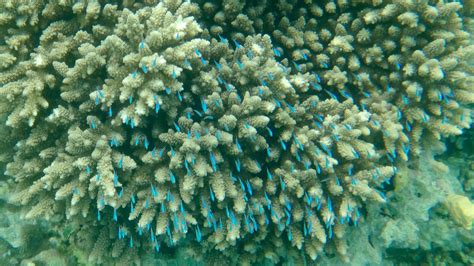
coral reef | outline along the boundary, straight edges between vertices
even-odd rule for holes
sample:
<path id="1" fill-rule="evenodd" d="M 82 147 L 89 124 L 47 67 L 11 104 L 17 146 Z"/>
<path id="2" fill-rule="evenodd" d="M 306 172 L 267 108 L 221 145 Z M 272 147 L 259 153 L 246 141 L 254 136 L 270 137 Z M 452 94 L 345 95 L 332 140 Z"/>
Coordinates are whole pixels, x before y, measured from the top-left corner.
<path id="1" fill-rule="evenodd" d="M 332 254 L 341 264 L 353 258 L 351 239 L 358 227 L 375 215 L 374 207 L 410 193 L 410 188 L 429 181 L 412 179 L 406 172 L 409 165 L 444 137 L 459 135 L 470 126 L 474 99 L 472 67 L 474 48 L 457 2 L 405 1 L 327 1 L 317 4 L 307 1 L 279 1 L 275 6 L 269 1 L 131 1 L 57 1 L 28 3 L 21 1 L 0 2 L 0 27 L 5 41 L 0 44 L 0 106 L 2 123 L 0 148 L 6 148 L 0 159 L 14 191 L 9 202 L 23 206 L 24 218 L 48 220 L 55 225 L 83 263 L 139 264 L 141 257 L 152 252 L 170 258 L 182 247 L 188 255 L 197 260 L 250 264 L 266 260 L 275 263 L 285 260 L 325 262 Z M 387 221 L 380 229 L 384 247 L 405 248 L 425 243 L 401 242 L 399 237 L 417 233 L 417 224 L 403 218 Z M 443 201 L 454 219 L 468 229 L 473 215 L 462 211 L 459 200 L 464 192 L 447 190 L 446 194 L 419 206 L 426 211 Z M 441 172 L 449 171 L 445 164 L 429 158 L 429 166 Z M 367 232 L 370 223 L 360 231 Z"/>

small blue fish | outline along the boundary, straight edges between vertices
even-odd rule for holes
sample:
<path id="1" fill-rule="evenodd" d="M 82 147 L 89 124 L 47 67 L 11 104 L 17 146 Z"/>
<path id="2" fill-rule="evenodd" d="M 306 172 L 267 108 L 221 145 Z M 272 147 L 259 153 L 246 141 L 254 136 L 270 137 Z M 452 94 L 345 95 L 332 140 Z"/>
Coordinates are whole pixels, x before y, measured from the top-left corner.
<path id="1" fill-rule="evenodd" d="M 108 113 L 109 117 L 112 117 L 113 116 L 112 107 L 109 107 L 109 109 Z"/>
<path id="2" fill-rule="evenodd" d="M 115 169 L 114 171 L 114 179 L 113 183 L 114 181 L 114 186 L 117 186 L 118 182 L 118 174 L 117 176 Z"/>
<path id="3" fill-rule="evenodd" d="M 195 51 L 196 55 L 199 57 L 203 56 L 202 55 L 200 51 L 196 48 Z"/>
<path id="4" fill-rule="evenodd" d="M 247 179 L 246 181 L 247 189 L 251 197 L 253 194 L 253 193 L 251 185 L 249 181 Z"/>
<path id="5" fill-rule="evenodd" d="M 191 64 L 188 59 L 184 59 L 186 60 L 183 62 L 184 67 L 187 68 L 191 68 Z"/>
<path id="6" fill-rule="evenodd" d="M 245 191 L 245 186 L 243 182 L 240 177 L 238 178 L 241 186 L 242 191 L 246 192 Z"/>
<path id="7" fill-rule="evenodd" d="M 160 104 L 157 100 L 155 103 L 155 113 L 158 113 L 160 109 Z"/>
<path id="8" fill-rule="evenodd" d="M 141 67 L 141 68 L 145 75 L 146 74 L 148 73 L 148 69 L 146 65 L 143 64 Z"/>
<path id="9" fill-rule="evenodd" d="M 295 67 L 298 72 L 301 72 L 302 70 L 300 66 L 300 65 L 293 61 L 293 63 Z"/>
<path id="10" fill-rule="evenodd" d="M 218 35 L 218 36 L 221 42 L 223 43 L 227 43 L 229 41 L 227 39 L 223 37 L 219 34 Z"/>
<path id="11" fill-rule="evenodd" d="M 202 96 L 201 101 L 201 106 L 204 113 L 207 111 L 207 103 L 206 103 L 204 98 Z"/>
<path id="12" fill-rule="evenodd" d="M 210 185 L 209 184 L 210 197 L 212 202 L 216 201 L 215 200 L 215 196 L 213 191 Z"/>
<path id="13" fill-rule="evenodd" d="M 218 171 L 217 170 L 216 162 L 215 157 L 213 152 L 211 150 L 210 154 L 210 158 L 212 167 L 214 172 Z"/>
<path id="14" fill-rule="evenodd" d="M 268 127 L 266 127 L 268 133 L 270 137 L 273 137 L 273 133 L 271 129 Z"/>
<path id="15" fill-rule="evenodd" d="M 326 93 L 332 98 L 337 101 L 338 101 L 338 99 L 336 95 L 328 90 L 325 90 Z"/>
<path id="16" fill-rule="evenodd" d="M 137 72 L 136 69 L 133 73 L 132 71 L 132 77 L 134 80 L 137 76 Z"/>
<path id="17" fill-rule="evenodd" d="M 242 69 L 244 68 L 244 65 L 238 58 L 237 61 L 236 61 L 239 68 Z"/>
<path id="18" fill-rule="evenodd" d="M 204 64 L 204 67 L 207 63 L 207 61 L 202 57 L 200 57 L 200 59 L 203 66 Z"/>
<path id="19" fill-rule="evenodd" d="M 201 232 L 199 227 L 197 224 L 196 229 L 196 239 L 199 243 L 201 240 Z"/>
<path id="20" fill-rule="evenodd" d="M 269 180 L 270 180 L 274 179 L 272 177 L 272 175 L 268 168 L 267 169 L 267 176 Z"/>
<path id="21" fill-rule="evenodd" d="M 144 141 L 144 146 L 146 150 L 148 150 L 149 144 L 148 140 L 145 136 Z"/>
<path id="22" fill-rule="evenodd" d="M 352 96 L 345 90 L 340 90 L 340 93 L 347 99 L 352 99 Z"/>
<path id="23" fill-rule="evenodd" d="M 90 125 L 92 129 L 96 129 L 97 127 L 95 123 L 94 119 L 91 119 L 91 121 Z"/>
<path id="24" fill-rule="evenodd" d="M 275 56 L 280 57 L 281 55 L 280 51 L 276 48 L 272 48 L 273 52 L 274 52 Z"/>
<path id="25" fill-rule="evenodd" d="M 169 173 L 170 181 L 173 183 L 171 184 L 175 184 L 176 180 L 174 175 L 171 171 L 170 169 Z"/>
<path id="26" fill-rule="evenodd" d="M 172 74 L 172 78 L 175 79 L 177 78 L 177 75 L 175 69 L 173 68 Z"/>
<path id="27" fill-rule="evenodd" d="M 173 122 L 175 128 L 177 132 L 181 132 L 181 130 L 179 126 L 176 122 Z"/>
<path id="28" fill-rule="evenodd" d="M 302 55 L 304 60 L 308 60 L 308 56 L 303 52 L 301 53 Z"/>
<path id="29" fill-rule="evenodd" d="M 113 220 L 116 221 L 118 220 L 117 215 L 117 210 L 118 209 L 114 208 L 113 216 Z"/>
<path id="30" fill-rule="evenodd" d="M 222 65 L 215 60 L 214 61 L 214 62 L 218 71 L 221 71 L 222 67 Z"/>
<path id="31" fill-rule="evenodd" d="M 144 40 L 142 40 L 139 45 L 140 50 L 141 49 L 144 49 L 145 48 L 145 44 Z"/>
<path id="32" fill-rule="evenodd" d="M 91 173 L 91 169 L 89 165 L 87 165 L 86 168 L 86 173 L 89 175 Z"/>
<path id="33" fill-rule="evenodd" d="M 286 185 L 281 176 L 279 176 L 281 188 L 282 191 L 285 191 L 286 187 Z"/>
<path id="34" fill-rule="evenodd" d="M 327 207 L 330 213 L 331 212 L 332 214 L 333 211 L 332 206 L 332 202 L 330 198 L 328 196 L 327 201 Z"/>
<path id="35" fill-rule="evenodd" d="M 285 142 L 281 139 L 280 138 L 280 143 L 282 147 L 282 149 L 286 151 L 286 146 Z"/>
<path id="36" fill-rule="evenodd" d="M 171 94 L 171 88 L 167 87 L 165 87 L 165 91 L 168 95 Z"/>
<path id="37" fill-rule="evenodd" d="M 238 49 L 242 48 L 242 44 L 241 46 L 236 39 L 233 39 L 233 41 L 236 47 L 236 49 Z"/>
<path id="38" fill-rule="evenodd" d="M 239 173 L 241 169 L 241 164 L 239 159 L 237 158 L 235 161 L 236 168 Z"/>

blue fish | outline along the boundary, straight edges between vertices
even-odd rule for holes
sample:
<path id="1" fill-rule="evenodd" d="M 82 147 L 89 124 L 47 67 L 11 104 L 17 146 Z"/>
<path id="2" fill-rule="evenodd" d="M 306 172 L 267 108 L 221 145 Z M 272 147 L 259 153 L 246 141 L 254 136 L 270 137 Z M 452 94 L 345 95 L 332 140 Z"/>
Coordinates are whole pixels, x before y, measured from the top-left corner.
<path id="1" fill-rule="evenodd" d="M 272 174 L 271 173 L 269 169 L 267 168 L 269 167 L 266 168 L 267 172 L 267 176 L 269 180 L 273 180 Z M 281 177 L 280 178 L 281 180 Z"/>
<path id="2" fill-rule="evenodd" d="M 101 220 L 101 216 L 100 211 L 98 208 L 97 215 L 97 220 L 100 221 Z"/>
<path id="3" fill-rule="evenodd" d="M 207 61 L 202 57 L 200 57 L 200 59 L 203 66 L 204 64 L 204 67 L 207 63 Z"/>
<path id="4" fill-rule="evenodd" d="M 241 188 L 245 193 L 245 186 L 243 182 L 240 177 L 238 178 L 241 186 Z"/>
<path id="5" fill-rule="evenodd" d="M 302 71 L 300 65 L 293 61 L 293 63 L 297 71 L 300 72 Z"/>
<path id="6" fill-rule="evenodd" d="M 92 129 L 96 129 L 97 128 L 95 123 L 94 119 L 91 119 L 91 121 L 90 125 Z"/>
<path id="7" fill-rule="evenodd" d="M 237 58 L 236 62 L 239 68 L 242 69 L 244 68 L 244 64 L 238 59 Z"/>
<path id="8" fill-rule="evenodd" d="M 268 208 L 270 209 L 271 203 L 271 202 L 268 196 L 266 190 L 264 193 L 265 199 L 267 203 Z"/>
<path id="9" fill-rule="evenodd" d="M 147 66 L 143 64 L 141 67 L 142 71 L 146 74 L 148 73 L 148 69 Z"/>
<path id="10" fill-rule="evenodd" d="M 221 71 L 222 67 L 222 65 L 215 60 L 214 61 L 214 62 L 218 71 Z"/>
<path id="11" fill-rule="evenodd" d="M 227 39 L 223 37 L 219 34 L 218 35 L 218 36 L 221 42 L 223 43 L 227 43 L 229 41 Z"/>
<path id="12" fill-rule="evenodd" d="M 189 68 L 191 68 L 191 65 L 188 59 L 184 59 L 186 60 L 183 62 L 184 67 Z"/>
<path id="13" fill-rule="evenodd" d="M 241 164 L 239 159 L 237 158 L 235 161 L 236 168 L 239 173 L 241 169 Z"/>
<path id="14" fill-rule="evenodd" d="M 177 132 L 181 132 L 181 130 L 179 126 L 176 122 L 173 122 L 175 128 Z"/>
<path id="15" fill-rule="evenodd" d="M 407 96 L 403 95 L 401 96 L 402 98 L 402 102 L 406 105 L 410 104 L 409 103 L 409 100 Z"/>
<path id="16" fill-rule="evenodd" d="M 203 56 L 202 55 L 200 51 L 196 48 L 195 51 L 196 55 L 199 57 Z"/>
<path id="17" fill-rule="evenodd" d="M 152 184 L 151 186 L 152 196 L 155 197 L 159 196 L 158 195 L 158 193 L 156 189 Z"/>
<path id="18" fill-rule="evenodd" d="M 118 182 L 118 174 L 117 176 L 115 169 L 114 171 L 114 179 L 113 183 L 114 181 L 114 186 L 117 186 Z"/>
<path id="19" fill-rule="evenodd" d="M 303 52 L 301 53 L 304 59 L 304 60 L 308 60 L 308 56 Z"/>
<path id="20" fill-rule="evenodd" d="M 155 113 L 158 113 L 160 109 L 160 104 L 156 95 L 154 96 L 155 98 Z"/>
<path id="21" fill-rule="evenodd" d="M 330 213 L 331 212 L 332 214 L 333 211 L 332 206 L 332 202 L 330 198 L 328 196 L 327 201 L 327 207 Z"/>
<path id="22" fill-rule="evenodd" d="M 236 49 L 238 49 L 242 48 L 242 44 L 241 46 L 236 39 L 233 39 L 233 41 L 236 47 Z"/>
<path id="23" fill-rule="evenodd" d="M 207 103 L 206 103 L 204 98 L 201 98 L 201 106 L 204 113 L 207 111 Z"/>
<path id="24" fill-rule="evenodd" d="M 148 150 L 149 144 L 148 140 L 145 136 L 144 141 L 144 146 L 146 150 Z"/>
<path id="25" fill-rule="evenodd" d="M 171 94 L 171 88 L 167 87 L 165 87 L 165 91 L 168 95 Z"/>
<path id="26" fill-rule="evenodd" d="M 144 49 L 145 48 L 145 44 L 144 40 L 142 40 L 139 45 L 140 50 L 141 49 Z"/>
<path id="27" fill-rule="evenodd" d="M 132 71 L 132 77 L 134 80 L 137 76 L 137 72 L 136 69 L 133 73 Z"/>
<path id="28" fill-rule="evenodd" d="M 251 185 L 249 181 L 247 179 L 246 181 L 247 189 L 251 197 L 253 194 L 253 193 Z"/>
<path id="29" fill-rule="evenodd" d="M 109 107 L 109 109 L 108 113 L 109 117 L 112 117 L 113 116 L 112 107 Z"/>
<path id="30" fill-rule="evenodd" d="M 176 180 L 174 175 L 171 171 L 170 169 L 169 173 L 170 181 L 173 183 L 171 184 L 175 184 Z"/>
<path id="31" fill-rule="evenodd" d="M 196 239 L 199 243 L 201 240 L 201 232 L 199 227 L 197 224 L 196 229 Z"/>
<path id="32" fill-rule="evenodd" d="M 114 208 L 113 216 L 113 220 L 116 221 L 118 220 L 117 215 L 117 210 L 118 209 Z"/>
<path id="33" fill-rule="evenodd" d="M 217 170 L 217 169 L 215 157 L 213 152 L 211 150 L 210 155 L 210 159 L 213 170 L 215 173 Z"/>
<path id="34" fill-rule="evenodd" d="M 270 137 L 273 137 L 273 133 L 271 129 L 268 127 L 266 127 L 268 133 Z"/>
<path id="35" fill-rule="evenodd" d="M 325 90 L 326 93 L 332 98 L 337 101 L 338 101 L 338 99 L 336 95 L 328 90 Z"/>
<path id="36" fill-rule="evenodd" d="M 281 55 L 280 51 L 276 48 L 272 48 L 273 52 L 274 52 L 275 56 L 280 57 Z"/>

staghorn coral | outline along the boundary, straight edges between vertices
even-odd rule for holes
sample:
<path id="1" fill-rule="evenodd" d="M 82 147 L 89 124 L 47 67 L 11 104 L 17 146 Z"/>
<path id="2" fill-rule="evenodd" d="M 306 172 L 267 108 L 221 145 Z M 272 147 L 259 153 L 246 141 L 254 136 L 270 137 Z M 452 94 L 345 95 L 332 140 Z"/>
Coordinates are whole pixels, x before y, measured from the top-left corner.
<path id="1" fill-rule="evenodd" d="M 463 52 L 472 57 L 469 34 L 463 31 L 455 3 L 428 4 L 390 3 L 381 5 L 359 2 L 349 5 L 343 1 L 314 4 L 279 1 L 275 10 L 270 10 L 270 4 L 262 0 L 256 5 L 242 1 L 211 2 L 151 1 L 122 4 L 92 2 L 38 4 L 25 11 L 15 10 L 24 16 L 14 22 L 15 4 L 7 3 L 1 26 L 9 29 L 8 40 L 2 47 L 1 110 L 6 116 L 8 143 L 16 142 L 14 154 L 6 155 L 7 173 L 15 181 L 16 194 L 12 201 L 25 207 L 25 218 L 43 217 L 72 227 L 71 244 L 82 249 L 89 263 L 138 263 L 140 255 L 148 252 L 171 253 L 182 245 L 194 259 L 238 261 L 245 264 L 258 262 L 265 258 L 275 263 L 287 256 L 299 260 L 335 253 L 343 260 L 349 260 L 345 232 L 363 220 L 366 202 L 385 202 L 386 187 L 397 172 L 396 164 L 408 160 L 411 152 L 416 156 L 422 145 L 442 136 L 458 134 L 471 123 L 470 110 L 464 103 L 472 103 L 472 71 L 460 56 Z M 61 11 L 71 12 L 73 18 L 56 15 Z M 27 22 L 33 27 L 37 36 L 26 31 Z M 37 22 L 39 12 L 49 15 Z M 28 41 L 37 37 L 37 46 Z M 293 4 L 302 7 L 292 11 Z"/>

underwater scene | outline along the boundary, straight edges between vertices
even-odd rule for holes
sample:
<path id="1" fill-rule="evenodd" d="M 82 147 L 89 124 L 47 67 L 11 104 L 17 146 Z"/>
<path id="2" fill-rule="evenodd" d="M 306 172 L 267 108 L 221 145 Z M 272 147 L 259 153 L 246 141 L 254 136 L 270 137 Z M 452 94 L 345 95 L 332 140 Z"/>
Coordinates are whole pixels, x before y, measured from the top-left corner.
<path id="1" fill-rule="evenodd" d="M 75 0 L 0 0 L 0 265 L 14 265 L 343 265 L 474 265 L 474 131 L 471 127 L 474 113 L 474 1 L 412 0 Z"/>

